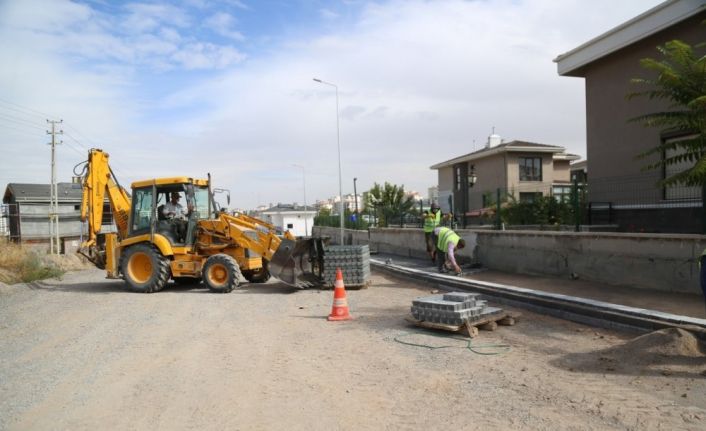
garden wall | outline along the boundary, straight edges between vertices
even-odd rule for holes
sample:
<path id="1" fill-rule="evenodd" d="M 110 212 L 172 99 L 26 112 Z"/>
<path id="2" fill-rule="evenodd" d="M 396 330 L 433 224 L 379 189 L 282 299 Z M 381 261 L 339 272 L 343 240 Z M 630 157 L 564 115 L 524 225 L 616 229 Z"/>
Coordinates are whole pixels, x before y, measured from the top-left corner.
<path id="1" fill-rule="evenodd" d="M 461 262 L 478 262 L 490 269 L 527 274 L 569 277 L 573 274 L 582 279 L 609 284 L 673 292 L 700 293 L 698 259 L 706 245 L 706 235 L 573 232 L 460 230 L 456 232 L 466 239 L 468 246 L 457 254 Z M 369 244 L 372 251 L 412 257 L 427 258 L 422 229 L 376 228 L 368 231 L 345 230 L 344 241 L 348 244 Z M 330 236 L 334 244 L 339 242 L 339 228 L 314 227 L 314 235 Z"/>

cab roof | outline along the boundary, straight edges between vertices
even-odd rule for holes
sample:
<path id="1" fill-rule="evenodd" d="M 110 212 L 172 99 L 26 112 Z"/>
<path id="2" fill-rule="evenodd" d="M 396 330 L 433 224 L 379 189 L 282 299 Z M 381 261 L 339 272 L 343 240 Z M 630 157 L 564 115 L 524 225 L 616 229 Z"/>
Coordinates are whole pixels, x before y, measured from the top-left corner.
<path id="1" fill-rule="evenodd" d="M 168 177 L 166 178 L 160 178 L 144 180 L 133 182 L 131 186 L 133 189 L 136 188 L 148 187 L 154 184 L 160 186 L 166 185 L 187 184 L 193 184 L 199 186 L 208 186 L 208 179 L 196 179 L 188 177 Z"/>

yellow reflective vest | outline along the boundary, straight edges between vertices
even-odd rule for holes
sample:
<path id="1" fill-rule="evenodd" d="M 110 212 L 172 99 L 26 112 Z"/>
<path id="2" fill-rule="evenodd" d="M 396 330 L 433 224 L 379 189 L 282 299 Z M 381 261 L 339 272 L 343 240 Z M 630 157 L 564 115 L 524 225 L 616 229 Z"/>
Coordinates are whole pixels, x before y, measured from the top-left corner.
<path id="1" fill-rule="evenodd" d="M 435 215 L 433 212 L 425 216 L 424 222 L 423 229 L 425 233 L 430 233 L 440 224 L 441 220 L 441 212 L 442 211 L 438 210 Z"/>
<path id="2" fill-rule="evenodd" d="M 442 227 L 439 231 L 437 244 L 437 248 L 442 251 L 447 253 L 449 242 L 453 243 L 455 247 L 459 243 L 460 237 L 454 231 L 446 227 Z"/>

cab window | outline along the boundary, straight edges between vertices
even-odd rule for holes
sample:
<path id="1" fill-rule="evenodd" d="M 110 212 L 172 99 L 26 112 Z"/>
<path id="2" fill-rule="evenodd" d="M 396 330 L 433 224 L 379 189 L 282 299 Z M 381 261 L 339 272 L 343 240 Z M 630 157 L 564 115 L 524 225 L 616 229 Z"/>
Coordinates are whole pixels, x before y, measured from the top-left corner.
<path id="1" fill-rule="evenodd" d="M 150 220 L 152 212 L 153 198 L 153 191 L 151 187 L 150 188 L 138 189 L 134 190 L 133 199 L 133 208 L 131 229 L 133 233 L 150 229 Z"/>
<path id="2" fill-rule="evenodd" d="M 198 219 L 205 219 L 209 218 L 209 192 L 207 187 L 194 187 L 194 200 L 195 198 L 194 210 L 198 212 Z"/>

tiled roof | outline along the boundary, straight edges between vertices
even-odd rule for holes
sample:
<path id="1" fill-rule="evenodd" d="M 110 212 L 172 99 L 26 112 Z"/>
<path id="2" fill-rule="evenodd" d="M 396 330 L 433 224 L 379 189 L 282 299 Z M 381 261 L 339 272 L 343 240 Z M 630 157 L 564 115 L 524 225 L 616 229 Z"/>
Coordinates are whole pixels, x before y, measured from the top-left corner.
<path id="1" fill-rule="evenodd" d="M 264 213 L 270 213 L 274 212 L 278 213 L 287 212 L 304 212 L 306 207 L 297 205 L 297 206 L 292 205 L 288 204 L 278 204 L 267 209 L 261 212 Z M 305 210 L 309 212 L 311 211 L 315 211 L 314 207 L 308 204 Z"/>
<path id="2" fill-rule="evenodd" d="M 560 153 L 565 151 L 564 147 L 517 140 L 514 140 L 509 142 L 500 144 L 492 147 L 488 147 L 460 156 L 433 165 L 430 169 L 435 169 L 457 163 L 459 163 L 470 160 L 478 159 L 495 154 L 516 149 L 535 148 L 539 151 L 546 152 Z"/>
<path id="3" fill-rule="evenodd" d="M 49 202 L 51 193 L 49 184 L 35 184 L 11 183 L 7 185 L 3 200 L 4 203 L 9 203 L 14 196 L 14 201 L 21 202 Z M 82 193 L 81 184 L 67 183 L 57 183 L 58 201 L 81 201 L 82 197 Z"/>

